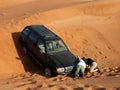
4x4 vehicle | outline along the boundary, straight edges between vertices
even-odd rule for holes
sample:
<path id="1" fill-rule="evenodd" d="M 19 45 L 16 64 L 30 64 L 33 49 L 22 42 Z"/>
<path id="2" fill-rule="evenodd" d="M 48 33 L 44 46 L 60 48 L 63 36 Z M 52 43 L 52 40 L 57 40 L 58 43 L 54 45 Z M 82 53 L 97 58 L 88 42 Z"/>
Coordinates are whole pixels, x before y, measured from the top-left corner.
<path id="1" fill-rule="evenodd" d="M 76 56 L 72 54 L 62 39 L 58 36 L 43 25 L 29 25 L 31 26 L 26 26 L 23 30 L 20 35 L 20 41 L 22 46 L 25 53 L 26 54 L 31 55 L 36 62 L 43 68 L 44 73 L 46 76 L 50 76 L 60 74 L 70 74 L 72 71 L 77 62 Z"/>

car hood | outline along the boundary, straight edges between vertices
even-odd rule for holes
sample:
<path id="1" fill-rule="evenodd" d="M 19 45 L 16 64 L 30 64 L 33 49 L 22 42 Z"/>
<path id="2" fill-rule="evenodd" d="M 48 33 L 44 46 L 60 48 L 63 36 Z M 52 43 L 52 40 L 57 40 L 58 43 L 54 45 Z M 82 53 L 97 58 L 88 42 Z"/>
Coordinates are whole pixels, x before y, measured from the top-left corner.
<path id="1" fill-rule="evenodd" d="M 68 51 L 64 51 L 64 52 L 55 53 L 51 55 L 49 55 L 50 60 L 54 61 L 58 67 L 62 67 L 73 66 L 77 63 L 77 59 L 76 58 L 72 53 Z"/>

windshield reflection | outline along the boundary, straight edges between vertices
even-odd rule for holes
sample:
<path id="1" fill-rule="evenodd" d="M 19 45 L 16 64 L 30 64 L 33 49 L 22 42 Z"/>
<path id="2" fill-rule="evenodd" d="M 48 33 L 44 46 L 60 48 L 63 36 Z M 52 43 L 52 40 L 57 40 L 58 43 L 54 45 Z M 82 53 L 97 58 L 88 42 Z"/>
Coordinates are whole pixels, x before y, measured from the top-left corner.
<path id="1" fill-rule="evenodd" d="M 54 53 L 67 50 L 67 49 L 63 42 L 61 41 L 63 40 L 55 40 L 53 41 L 46 41 L 46 46 L 48 54 L 49 53 Z"/>

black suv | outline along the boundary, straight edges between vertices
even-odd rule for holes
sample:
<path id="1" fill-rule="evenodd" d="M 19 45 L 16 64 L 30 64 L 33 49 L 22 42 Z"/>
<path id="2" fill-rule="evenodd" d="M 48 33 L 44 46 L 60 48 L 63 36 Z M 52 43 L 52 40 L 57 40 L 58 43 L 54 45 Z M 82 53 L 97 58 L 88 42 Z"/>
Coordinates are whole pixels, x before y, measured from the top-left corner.
<path id="1" fill-rule="evenodd" d="M 46 76 L 49 76 L 61 74 L 70 74 L 72 71 L 77 62 L 76 56 L 71 53 L 66 45 L 61 38 L 44 26 L 42 25 L 29 25 L 31 26 L 26 26 L 23 30 L 20 35 L 20 41 L 22 45 L 24 52 L 29 55 L 32 56 L 35 61 L 41 66 L 43 71 Z"/>

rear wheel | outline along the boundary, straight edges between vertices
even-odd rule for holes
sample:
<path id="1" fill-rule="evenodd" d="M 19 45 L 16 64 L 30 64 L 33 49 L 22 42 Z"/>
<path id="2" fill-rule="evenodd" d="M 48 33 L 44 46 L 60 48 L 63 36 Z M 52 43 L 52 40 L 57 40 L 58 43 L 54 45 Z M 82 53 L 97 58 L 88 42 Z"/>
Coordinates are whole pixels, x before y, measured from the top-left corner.
<path id="1" fill-rule="evenodd" d="M 26 46 L 23 46 L 23 50 L 26 56 L 28 54 L 28 50 L 27 50 Z"/>

